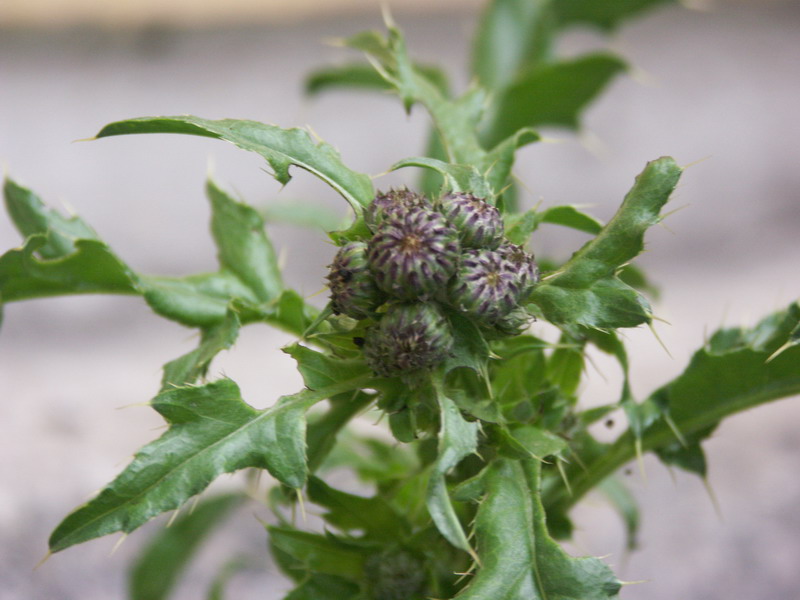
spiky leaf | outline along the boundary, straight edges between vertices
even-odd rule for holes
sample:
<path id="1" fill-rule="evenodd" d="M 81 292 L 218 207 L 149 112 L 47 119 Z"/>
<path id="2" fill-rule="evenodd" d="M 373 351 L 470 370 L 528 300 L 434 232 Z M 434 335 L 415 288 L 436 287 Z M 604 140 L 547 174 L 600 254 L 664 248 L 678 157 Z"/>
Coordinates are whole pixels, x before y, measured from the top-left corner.
<path id="1" fill-rule="evenodd" d="M 253 121 L 228 119 L 210 120 L 192 116 L 176 116 L 172 117 L 146 117 L 126 120 L 108 124 L 97 134 L 97 138 L 119 135 L 145 133 L 176 133 L 203 136 L 228 141 L 245 150 L 256 152 L 265 158 L 273 170 L 273 176 L 284 185 L 291 179 L 289 168 L 293 165 L 308 171 L 325 181 L 346 199 L 357 213 L 370 202 L 374 194 L 369 176 L 354 172 L 343 164 L 337 151 L 331 146 L 322 142 L 316 144 L 304 129 L 288 129 Z"/>

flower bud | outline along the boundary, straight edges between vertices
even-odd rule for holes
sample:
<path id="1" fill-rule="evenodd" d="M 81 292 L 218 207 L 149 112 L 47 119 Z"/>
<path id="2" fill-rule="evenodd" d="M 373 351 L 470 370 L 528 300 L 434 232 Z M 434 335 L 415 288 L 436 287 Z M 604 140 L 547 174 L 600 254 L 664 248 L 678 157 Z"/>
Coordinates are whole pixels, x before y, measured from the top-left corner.
<path id="1" fill-rule="evenodd" d="M 457 309 L 475 318 L 479 323 L 491 325 L 510 313 L 518 304 L 521 292 L 519 280 L 510 263 L 499 251 L 485 250 L 468 250 L 462 255 L 460 267 L 449 287 L 449 300 Z"/>
<path id="2" fill-rule="evenodd" d="M 525 302 L 528 298 L 534 287 L 539 280 L 539 270 L 533 256 L 525 252 L 522 247 L 508 242 L 503 242 L 497 250 L 497 251 L 509 264 L 511 268 L 516 275 L 518 284 L 520 291 L 519 302 Z"/>
<path id="3" fill-rule="evenodd" d="M 405 600 L 416 598 L 426 597 L 427 577 L 426 565 L 420 558 L 407 551 L 397 548 L 392 548 L 369 556 L 364 564 L 369 600 Z"/>
<path id="4" fill-rule="evenodd" d="M 398 304 L 390 306 L 377 325 L 366 332 L 363 349 L 367 363 L 377 375 L 387 377 L 410 374 L 423 369 L 430 369 L 438 365 L 449 356 L 453 343 L 452 332 L 448 321 L 436 303 L 424 303 Z"/>
<path id="5" fill-rule="evenodd" d="M 367 245 L 362 242 L 351 242 L 340 248 L 334 258 L 328 276 L 332 309 L 335 314 L 344 314 L 355 319 L 363 319 L 371 316 L 376 308 L 385 302 L 385 296 L 376 285 L 368 267 L 367 256 Z"/>
<path id="6" fill-rule="evenodd" d="M 430 298 L 443 289 L 456 269 L 458 263 L 460 250 L 456 232 L 439 213 L 417 208 L 396 217 L 386 219 L 377 230 L 375 235 L 368 243 L 368 257 L 369 265 L 378 287 L 395 298 L 402 299 Z"/>
<path id="7" fill-rule="evenodd" d="M 495 321 L 492 325 L 490 330 L 492 335 L 488 335 L 489 338 L 498 337 L 506 337 L 519 335 L 525 332 L 531 324 L 533 318 L 523 307 L 517 307 L 504 316 Z"/>
<path id="8" fill-rule="evenodd" d="M 462 247 L 480 249 L 495 249 L 502 242 L 504 229 L 502 218 L 498 209 L 481 199 L 467 193 L 452 193 L 444 196 L 437 201 L 436 208 L 457 229 Z"/>
<path id="9" fill-rule="evenodd" d="M 391 190 L 385 193 L 378 193 L 364 213 L 364 220 L 371 231 L 375 232 L 386 219 L 400 217 L 410 210 L 415 209 L 432 209 L 430 202 L 426 196 L 405 189 L 400 190 Z"/>

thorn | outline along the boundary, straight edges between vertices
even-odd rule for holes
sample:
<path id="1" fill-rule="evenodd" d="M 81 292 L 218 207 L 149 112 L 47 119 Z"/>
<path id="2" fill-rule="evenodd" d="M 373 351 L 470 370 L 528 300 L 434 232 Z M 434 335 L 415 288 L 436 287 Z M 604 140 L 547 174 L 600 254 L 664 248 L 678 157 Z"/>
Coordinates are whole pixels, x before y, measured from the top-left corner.
<path id="1" fill-rule="evenodd" d="M 625 581 L 619 580 L 619 583 L 624 586 L 627 585 L 635 585 L 639 584 L 650 583 L 650 580 Z"/>
<path id="2" fill-rule="evenodd" d="M 128 533 L 123 533 L 123 534 L 120 538 L 115 544 L 109 554 L 109 556 L 113 556 L 113 555 L 119 548 L 127 538 L 128 537 Z"/>
<path id="3" fill-rule="evenodd" d="M 188 512 L 188 515 L 192 515 L 194 512 L 199 503 L 200 499 L 200 495 L 198 493 L 192 500 L 192 502 Z"/>
<path id="4" fill-rule="evenodd" d="M 779 348 L 772 354 L 766 359 L 765 364 L 770 362 L 781 354 L 786 350 L 796 344 L 789 340 Z"/>
<path id="5" fill-rule="evenodd" d="M 304 499 L 300 488 L 296 489 L 296 493 L 303 523 L 304 525 L 308 525 L 307 515 L 305 507 Z"/>
<path id="6" fill-rule="evenodd" d="M 646 486 L 648 480 L 644 463 L 642 449 L 642 444 L 641 439 L 637 437 L 635 443 L 635 447 L 636 459 L 639 470 L 644 483 Z"/>
<path id="7" fill-rule="evenodd" d="M 716 494 L 715 493 L 707 477 L 703 477 L 704 487 L 708 495 L 717 516 L 721 522 L 724 522 L 724 516 Z"/>
<path id="8" fill-rule="evenodd" d="M 36 565 L 34 566 L 33 571 L 35 571 L 39 569 L 44 563 L 48 561 L 53 554 L 53 552 L 49 550 L 48 550 L 44 557 L 38 561 Z"/>
<path id="9" fill-rule="evenodd" d="M 289 254 L 287 246 L 282 246 L 277 259 L 277 264 L 280 271 L 284 271 L 285 269 L 288 258 L 288 254 Z"/>
<path id="10" fill-rule="evenodd" d="M 556 459 L 556 466 L 568 492 L 569 496 L 573 496 L 573 492 L 570 484 L 565 472 L 562 464 L 560 460 Z"/>
<path id="11" fill-rule="evenodd" d="M 665 412 L 662 416 L 669 427 L 676 437 L 683 448 L 687 448 L 688 445 L 685 439 L 675 423 L 669 414 Z"/>
<path id="12" fill-rule="evenodd" d="M 381 3 L 381 12 L 384 23 L 387 29 L 396 29 L 396 23 L 394 20 L 390 10 L 388 0 L 383 0 Z"/>
<path id="13" fill-rule="evenodd" d="M 172 515 L 170 517 L 165 527 L 170 528 L 171 527 L 178 516 L 183 505 L 182 505 L 175 510 L 174 510 Z"/>
<path id="14" fill-rule="evenodd" d="M 674 358 L 665 344 L 656 331 L 652 323 L 648 323 L 648 326 L 658 342 L 670 358 Z M 652 318 L 656 318 L 654 315 Z"/>
<path id="15" fill-rule="evenodd" d="M 142 402 L 132 403 L 116 407 L 115 410 L 121 410 L 136 407 L 151 407 L 152 405 L 150 401 Z M 173 383 L 169 385 L 174 385 Z"/>
<path id="16" fill-rule="evenodd" d="M 96 136 L 92 136 L 92 137 L 76 139 L 71 142 L 73 143 L 83 142 L 96 141 L 98 138 Z"/>

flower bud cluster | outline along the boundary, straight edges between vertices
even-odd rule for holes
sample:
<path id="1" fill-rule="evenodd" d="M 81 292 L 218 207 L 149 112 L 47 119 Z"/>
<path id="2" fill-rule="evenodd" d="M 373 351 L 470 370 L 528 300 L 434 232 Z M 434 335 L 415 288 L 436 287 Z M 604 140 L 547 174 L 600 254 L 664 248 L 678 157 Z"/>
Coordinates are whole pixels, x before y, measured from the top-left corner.
<path id="1" fill-rule="evenodd" d="M 363 347 L 366 361 L 378 375 L 391 377 L 433 368 L 450 356 L 453 345 L 453 332 L 445 312 L 448 307 L 469 317 L 491 337 L 518 335 L 527 328 L 531 318 L 523 307 L 538 279 L 538 268 L 533 258 L 520 247 L 504 240 L 503 220 L 497 208 L 469 193 L 450 193 L 432 202 L 425 196 L 406 190 L 392 190 L 377 196 L 365 212 L 364 220 L 371 233 L 369 240 L 351 242 L 340 248 L 333 260 L 328 277 L 333 312 L 360 320 L 370 318 L 377 322 L 366 330 Z"/>

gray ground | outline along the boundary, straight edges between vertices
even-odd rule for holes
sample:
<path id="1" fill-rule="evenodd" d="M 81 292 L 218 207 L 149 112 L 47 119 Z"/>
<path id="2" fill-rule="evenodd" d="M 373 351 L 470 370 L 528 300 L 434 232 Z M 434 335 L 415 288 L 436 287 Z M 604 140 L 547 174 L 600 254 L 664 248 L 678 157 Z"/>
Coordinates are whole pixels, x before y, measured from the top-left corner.
<path id="1" fill-rule="evenodd" d="M 137 115 L 191 113 L 209 117 L 255 118 L 286 126 L 311 124 L 318 135 L 337 146 L 353 169 L 374 174 L 421 148 L 426 121 L 418 110 L 408 119 L 391 98 L 342 93 L 307 102 L 300 93 L 303 72 L 344 55 L 317 42 L 380 24 L 377 15 L 368 19 L 309 23 L 298 27 L 177 32 L 154 29 L 133 33 L 0 31 L 0 159 L 13 177 L 81 214 L 136 270 L 174 274 L 213 269 L 215 254 L 208 238 L 202 186 L 210 161 L 217 178 L 254 203 L 297 199 L 342 209 L 341 200 L 303 172 L 284 190 L 261 171 L 262 161 L 218 142 L 193 138 L 145 136 L 75 144 L 109 121 Z M 760 9 L 735 6 L 710 14 L 671 9 L 627 28 L 614 42 L 646 76 L 620 80 L 589 114 L 587 144 L 554 132 L 564 143 L 537 145 L 521 152 L 517 172 L 530 191 L 528 202 L 592 204 L 599 217 L 608 218 L 646 160 L 668 153 L 689 167 L 672 204 L 680 211 L 648 236 L 648 252 L 640 261 L 664 290 L 656 312 L 672 324 L 657 326 L 671 359 L 646 329 L 629 332 L 636 392 L 641 396 L 681 370 L 706 333 L 721 324 L 748 323 L 799 296 L 800 226 L 797 111 L 800 10 L 790 5 Z M 111 556 L 116 539 L 102 539 L 64 552 L 33 571 L 45 552 L 47 535 L 65 514 L 112 478 L 138 447 L 158 434 L 159 420 L 145 407 L 117 408 L 146 401 L 157 388 L 160 365 L 194 346 L 189 331 L 154 318 L 137 299 L 88 297 L 31 302 L 7 307 L 0 342 L 0 429 L 3 441 L 0 496 L 0 598 L 54 600 L 124 598 L 125 568 L 138 547 L 163 521 L 134 534 Z M 800 407 L 794 399 L 751 412 L 725 423 L 707 444 L 711 483 L 722 509 L 719 519 L 701 481 L 647 461 L 647 482 L 635 473 L 628 478 L 643 506 L 642 550 L 626 558 L 617 518 L 595 498 L 577 510 L 576 552 L 606 555 L 624 580 L 649 582 L 626 587 L 621 596 L 627 600 L 726 599 L 770 600 L 797 597 L 800 589 L 800 484 L 798 477 Z M 243 511 L 207 550 L 178 598 L 200 598 L 216 564 L 237 552 L 259 557 L 259 565 L 232 580 L 231 599 L 279 599 L 286 586 L 264 559 L 264 534 L 258 521 L 267 511 L 255 505 Z M 300 386 L 290 361 L 276 349 L 289 338 L 254 326 L 212 369 L 239 380 L 248 401 L 259 407 Z M 472 15 L 419 19 L 399 14 L 414 54 L 464 72 L 465 36 L 471 29 Z M 287 278 L 307 295 L 316 292 L 333 249 L 319 235 L 284 226 L 271 228 L 276 244 L 285 250 Z M 605 379 L 591 371 L 586 395 L 593 401 L 612 400 L 619 380 L 614 365 L 597 358 Z M 566 256 L 582 239 L 557 231 L 534 239 L 536 253 Z M 18 244 L 18 237 L 4 218 L 0 224 L 0 247 Z M 567 49 L 572 52 L 598 41 L 584 34 L 571 37 Z M 377 179 L 380 187 L 405 181 L 405 173 Z"/>

